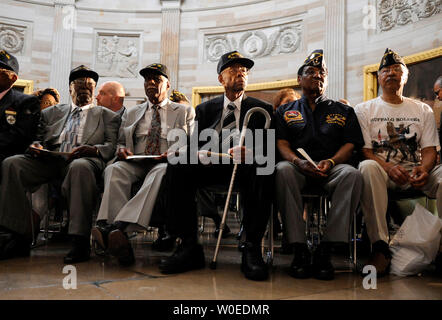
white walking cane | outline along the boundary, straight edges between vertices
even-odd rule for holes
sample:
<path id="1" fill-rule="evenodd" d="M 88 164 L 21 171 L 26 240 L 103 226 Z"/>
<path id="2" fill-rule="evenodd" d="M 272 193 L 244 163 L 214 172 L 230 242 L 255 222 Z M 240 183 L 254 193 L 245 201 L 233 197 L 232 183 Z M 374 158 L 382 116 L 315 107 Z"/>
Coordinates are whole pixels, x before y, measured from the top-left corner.
<path id="1" fill-rule="evenodd" d="M 233 169 L 229 187 L 225 204 L 221 223 L 214 255 L 213 259 L 210 265 L 210 269 L 216 269 L 216 261 L 223 232 L 225 227 L 225 223 L 226 219 L 231 195 L 234 183 L 238 165 L 238 163 L 235 163 Z M 243 126 L 241 132 L 239 144 L 240 149 L 244 143 L 247 126 L 250 119 L 252 115 L 256 112 L 262 113 L 265 117 L 266 121 L 264 129 L 270 128 L 271 118 L 268 112 L 264 109 L 260 107 L 254 107 L 247 111 L 244 119 Z"/>

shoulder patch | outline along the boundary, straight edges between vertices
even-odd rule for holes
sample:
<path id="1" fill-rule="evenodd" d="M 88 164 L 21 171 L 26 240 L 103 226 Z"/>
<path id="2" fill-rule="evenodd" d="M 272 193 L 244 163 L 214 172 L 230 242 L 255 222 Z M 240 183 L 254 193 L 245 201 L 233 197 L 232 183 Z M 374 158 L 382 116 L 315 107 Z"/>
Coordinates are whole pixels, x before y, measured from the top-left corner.
<path id="1" fill-rule="evenodd" d="M 303 116 L 302 115 L 299 111 L 295 110 L 289 110 L 284 113 L 284 120 L 285 120 L 287 124 L 294 123 L 304 122 Z"/>

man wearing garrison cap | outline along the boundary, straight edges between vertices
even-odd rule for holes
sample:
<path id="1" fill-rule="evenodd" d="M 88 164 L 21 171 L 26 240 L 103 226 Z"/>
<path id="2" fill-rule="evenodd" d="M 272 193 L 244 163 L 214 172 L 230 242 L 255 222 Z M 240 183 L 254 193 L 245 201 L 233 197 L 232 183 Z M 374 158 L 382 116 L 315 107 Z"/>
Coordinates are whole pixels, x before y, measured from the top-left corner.
<path id="1" fill-rule="evenodd" d="M 442 187 L 439 182 L 442 178 L 442 167 L 436 164 L 436 149 L 439 145 L 435 119 L 432 109 L 426 103 L 403 96 L 403 90 L 408 78 L 409 71 L 403 59 L 391 49 L 387 48 L 381 60 L 378 72 L 378 81 L 382 91 L 382 95 L 376 98 L 357 105 L 355 109 L 363 134 L 365 143 L 362 150 L 366 160 L 361 163 L 359 168 L 363 176 L 364 188 L 361 205 L 367 228 L 367 232 L 372 244 L 372 256 L 368 263 L 376 267 L 378 277 L 388 273 L 391 257 L 388 244 L 389 236 L 386 218 L 387 205 L 388 201 L 387 189 L 415 189 L 422 190 L 426 195 L 437 199 L 437 209 L 440 217 L 442 213 Z"/>
<path id="2" fill-rule="evenodd" d="M 61 182 L 61 193 L 66 201 L 69 214 L 69 233 L 72 237 L 73 243 L 72 249 L 64 258 L 64 263 L 73 263 L 89 260 L 90 248 L 89 242 L 92 218 L 99 192 L 97 181 L 101 176 L 106 163 L 114 154 L 120 120 L 118 115 L 104 107 L 93 105 L 95 87 L 98 80 L 98 73 L 82 65 L 70 71 L 69 84 L 71 103 L 52 106 L 43 110 L 37 135 L 37 140 L 31 144 L 27 155 L 18 155 L 4 159 L 2 167 L 2 181 L 0 193 L 3 197 L 0 206 L 0 226 L 7 231 L 7 237 L 0 244 L 0 259 L 5 259 L 29 255 L 30 233 L 30 204 L 26 194 L 27 190 L 35 190 L 41 185 L 55 180 Z M 58 152 L 62 152 L 64 156 L 46 151 L 41 149 Z"/>
<path id="3" fill-rule="evenodd" d="M 354 150 L 362 145 L 362 134 L 355 114 L 352 108 L 339 102 L 328 99 L 325 95 L 328 73 L 322 50 L 315 50 L 307 58 L 298 70 L 298 80 L 303 92 L 301 99 L 282 106 L 276 110 L 276 131 L 277 147 L 283 159 L 276 167 L 275 184 L 276 202 L 285 222 L 288 241 L 294 245 L 294 258 L 290 268 L 290 274 L 296 278 L 306 278 L 313 276 L 322 280 L 331 280 L 334 276 L 334 270 L 330 258 L 331 245 L 335 242 L 348 242 L 350 221 L 359 202 L 362 188 L 362 179 L 357 169 L 347 164 Z M 306 244 L 305 225 L 303 218 L 303 203 L 301 193 L 305 186 L 325 189 L 331 200 L 331 209 L 327 216 L 327 229 L 318 247 L 314 252 L 312 264 L 309 250 Z M 296 150 L 302 147 L 317 166 L 310 163 Z"/>
<path id="4" fill-rule="evenodd" d="M 181 238 L 182 242 L 173 255 L 161 261 L 160 270 L 164 273 L 178 273 L 205 267 L 205 258 L 203 248 L 198 242 L 198 232 L 195 197 L 198 188 L 215 184 L 228 186 L 233 166 L 232 162 L 224 164 L 212 163 L 206 166 L 202 161 L 194 165 L 184 164 L 168 165 L 165 177 L 167 198 L 166 204 L 166 210 L 168 218 L 167 229 L 170 233 Z M 209 131 L 213 134 L 207 139 L 213 139 L 228 148 L 232 147 L 230 136 L 243 126 L 244 118 L 247 111 L 254 107 L 260 108 L 272 115 L 272 105 L 251 97 L 247 97 L 244 93 L 248 80 L 249 73 L 254 64 L 252 60 L 244 57 L 237 51 L 232 51 L 221 56 L 217 66 L 218 80 L 225 90 L 225 94 L 200 104 L 196 108 L 196 120 L 198 120 L 198 128 L 194 133 L 200 137 Z M 240 164 L 238 167 L 237 180 L 244 207 L 244 214 L 243 223 L 246 236 L 246 241 L 242 256 L 241 270 L 247 279 L 256 280 L 265 280 L 268 276 L 268 269 L 262 258 L 261 249 L 261 241 L 266 228 L 270 211 L 271 187 L 271 175 L 258 175 L 256 164 Z M 263 129 L 266 121 L 265 117 L 260 112 L 251 117 L 248 127 L 253 133 L 257 129 Z M 207 140 L 199 142 L 199 150 L 188 150 L 189 156 L 203 154 Z M 231 154 L 244 155 L 245 148 L 234 147 L 230 149 Z M 222 140 L 223 134 L 229 133 L 226 139 Z"/>
<path id="5" fill-rule="evenodd" d="M 193 132 L 195 112 L 194 108 L 173 102 L 168 99 L 170 86 L 168 69 L 165 64 L 153 63 L 138 72 L 144 77 L 144 87 L 147 101 L 128 110 L 123 118 L 119 134 L 117 153 L 117 161 L 108 166 L 104 172 L 104 191 L 97 219 L 97 224 L 92 231 L 92 236 L 102 250 L 107 250 L 112 255 L 116 257 L 121 265 L 130 265 L 135 261 L 134 254 L 127 234 L 128 228 L 135 226 L 142 227 L 147 229 L 151 223 L 151 218 L 154 212 L 158 212 L 156 224 L 163 225 L 162 219 L 164 214 L 160 209 L 156 210 L 161 204 L 161 183 L 167 167 L 166 161 L 169 148 L 176 142 L 166 138 L 171 131 L 180 131 L 185 136 Z M 126 159 L 133 155 L 155 157 L 148 159 Z M 132 194 L 132 185 L 143 183 L 136 194 Z M 174 244 L 174 238 L 169 243 Z"/>
<path id="6" fill-rule="evenodd" d="M 40 115 L 40 110 L 38 100 L 36 97 L 24 94 L 19 91 L 11 88 L 18 78 L 19 66 L 17 59 L 5 50 L 1 50 L 0 53 L 0 163 L 7 157 L 17 154 L 24 153 L 29 144 L 34 140 Z"/>

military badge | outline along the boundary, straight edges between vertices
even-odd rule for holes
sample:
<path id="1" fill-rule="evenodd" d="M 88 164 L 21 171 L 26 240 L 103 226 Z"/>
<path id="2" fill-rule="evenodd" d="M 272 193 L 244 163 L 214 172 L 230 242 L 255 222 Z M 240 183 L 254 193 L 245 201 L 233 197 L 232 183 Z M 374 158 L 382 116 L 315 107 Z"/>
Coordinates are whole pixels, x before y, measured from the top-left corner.
<path id="1" fill-rule="evenodd" d="M 286 111 L 284 114 L 284 120 L 285 120 L 287 124 L 304 122 L 304 120 L 302 115 L 299 111 L 293 110 L 289 110 L 291 111 Z"/>
<path id="2" fill-rule="evenodd" d="M 6 121 L 11 125 L 14 125 L 16 122 L 16 113 L 17 115 L 16 111 L 10 110 L 6 110 L 5 113 L 6 117 Z"/>
<path id="3" fill-rule="evenodd" d="M 326 123 L 331 124 L 337 124 L 342 127 L 345 126 L 346 121 L 346 117 L 340 114 L 330 114 L 326 116 Z"/>

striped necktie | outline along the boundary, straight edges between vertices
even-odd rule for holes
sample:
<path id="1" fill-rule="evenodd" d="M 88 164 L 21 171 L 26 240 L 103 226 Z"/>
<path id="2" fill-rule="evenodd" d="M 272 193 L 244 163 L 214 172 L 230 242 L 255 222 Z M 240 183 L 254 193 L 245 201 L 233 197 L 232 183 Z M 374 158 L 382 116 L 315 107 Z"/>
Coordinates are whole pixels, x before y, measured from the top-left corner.
<path id="1" fill-rule="evenodd" d="M 233 141 L 235 145 L 235 141 L 234 140 L 238 135 L 236 128 L 236 120 L 234 112 L 236 107 L 234 103 L 230 102 L 227 107 L 227 111 L 225 114 L 222 124 L 222 128 L 221 132 L 225 130 L 229 130 L 229 132 L 228 136 L 222 135 L 220 138 L 220 151 L 223 152 L 227 151 L 229 148 L 233 147 L 232 142 Z"/>
<path id="2" fill-rule="evenodd" d="M 152 108 L 152 113 L 151 128 L 148 133 L 147 138 L 145 152 L 146 155 L 159 155 L 160 153 L 160 147 L 161 125 L 161 121 L 159 111 L 159 105 L 153 105 Z"/>
<path id="3" fill-rule="evenodd" d="M 60 146 L 60 152 L 71 152 L 80 142 L 78 140 L 79 126 L 80 128 L 81 113 L 82 109 L 80 107 L 76 107 L 70 115 L 68 120 L 67 120 L 64 139 Z"/>
<path id="4" fill-rule="evenodd" d="M 230 103 L 229 103 L 227 107 L 227 111 L 225 114 L 222 124 L 222 129 L 226 129 L 231 130 L 231 129 L 236 127 L 236 120 L 235 116 L 234 111 L 236 107 L 234 103 L 232 102 Z"/>

